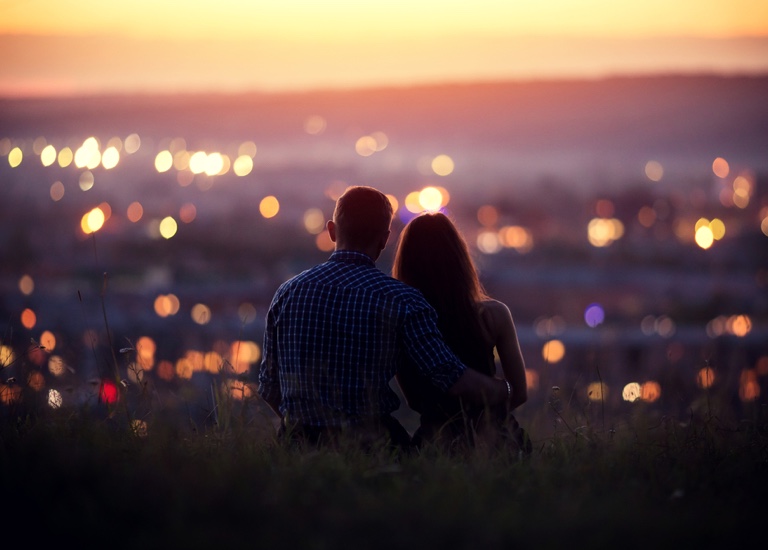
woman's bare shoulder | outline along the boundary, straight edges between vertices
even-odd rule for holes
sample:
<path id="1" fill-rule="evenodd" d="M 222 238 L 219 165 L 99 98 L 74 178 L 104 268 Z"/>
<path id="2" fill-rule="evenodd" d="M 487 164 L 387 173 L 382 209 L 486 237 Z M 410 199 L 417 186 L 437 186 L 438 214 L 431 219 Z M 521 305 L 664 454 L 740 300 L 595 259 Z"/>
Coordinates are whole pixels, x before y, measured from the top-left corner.
<path id="1" fill-rule="evenodd" d="M 479 309 L 483 315 L 489 315 L 495 318 L 504 318 L 511 317 L 511 313 L 507 305 L 502 302 L 492 298 L 486 298 L 478 303 Z"/>
<path id="2" fill-rule="evenodd" d="M 491 298 L 487 298 L 477 303 L 480 315 L 486 329 L 492 334 L 497 334 L 513 325 L 510 309 L 502 302 Z"/>

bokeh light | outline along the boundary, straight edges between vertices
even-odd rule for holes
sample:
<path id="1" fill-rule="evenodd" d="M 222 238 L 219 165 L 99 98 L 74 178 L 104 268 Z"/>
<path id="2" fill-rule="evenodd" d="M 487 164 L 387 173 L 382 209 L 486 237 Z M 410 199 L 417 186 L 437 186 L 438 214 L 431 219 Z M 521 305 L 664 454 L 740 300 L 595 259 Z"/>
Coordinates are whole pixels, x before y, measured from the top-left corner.
<path id="1" fill-rule="evenodd" d="M 60 201 L 64 197 L 65 191 L 64 186 L 61 181 L 55 181 L 51 186 L 49 192 L 51 199 L 56 202 Z"/>
<path id="2" fill-rule="evenodd" d="M 622 393 L 622 398 L 626 401 L 630 402 L 634 402 L 640 399 L 642 394 L 642 389 L 639 383 L 635 382 L 631 382 L 624 386 Z"/>
<path id="3" fill-rule="evenodd" d="M 56 161 L 57 155 L 56 148 L 52 145 L 47 145 L 42 151 L 40 155 L 41 162 L 43 166 L 47 167 L 52 165 Z"/>
<path id="4" fill-rule="evenodd" d="M 19 279 L 18 284 L 19 289 L 21 293 L 27 296 L 31 295 L 33 293 L 35 286 L 33 278 L 29 275 L 25 274 Z"/>
<path id="5" fill-rule="evenodd" d="M 455 167 L 453 159 L 448 155 L 442 154 L 437 156 L 432 160 L 431 165 L 432 170 L 436 175 L 441 176 L 448 176 L 453 172 Z"/>
<path id="6" fill-rule="evenodd" d="M 696 382 L 699 387 L 703 389 L 707 389 L 711 387 L 714 383 L 716 378 L 714 370 L 710 367 L 704 367 L 698 371 L 696 378 Z"/>
<path id="7" fill-rule="evenodd" d="M 438 188 L 431 186 L 427 186 L 419 192 L 418 199 L 419 204 L 424 211 L 431 212 L 437 212 L 444 205 L 442 192 Z"/>
<path id="8" fill-rule="evenodd" d="M 588 231 L 588 239 L 591 244 L 596 247 L 605 247 L 610 245 L 615 241 L 621 238 L 624 233 L 624 225 L 620 220 L 613 218 L 593 218 L 588 224 L 587 233 Z"/>
<path id="9" fill-rule="evenodd" d="M 729 163 L 725 159 L 721 157 L 717 157 L 713 162 L 712 167 L 713 172 L 717 177 L 722 178 L 726 178 L 729 174 L 730 170 Z"/>
<path id="10" fill-rule="evenodd" d="M 499 214 L 498 210 L 495 206 L 491 205 L 484 205 L 478 208 L 477 215 L 478 222 L 482 225 L 487 227 L 491 227 L 495 226 L 498 222 L 499 218 Z"/>
<path id="11" fill-rule="evenodd" d="M 57 409 L 61 407 L 63 403 L 63 398 L 61 394 L 57 389 L 51 388 L 48 392 L 47 403 L 49 407 L 53 409 Z"/>
<path id="12" fill-rule="evenodd" d="M 651 160 L 646 163 L 644 171 L 648 179 L 655 182 L 658 182 L 662 179 L 664 172 L 662 165 L 657 161 Z"/>
<path id="13" fill-rule="evenodd" d="M 14 147 L 9 153 L 7 159 L 10 166 L 14 168 L 18 167 L 21 163 L 23 159 L 23 154 L 22 150 L 18 147 Z"/>
<path id="14" fill-rule="evenodd" d="M 63 168 L 70 166 L 74 159 L 74 154 L 70 147 L 64 147 L 59 151 L 57 159 L 59 166 Z"/>
<path id="15" fill-rule="evenodd" d="M 143 214 L 143 206 L 138 202 L 134 202 L 129 205 L 127 212 L 127 216 L 128 220 L 134 223 L 138 222 L 142 218 Z"/>
<path id="16" fill-rule="evenodd" d="M 35 312 L 31 308 L 27 308 L 22 311 L 20 316 L 20 320 L 23 327 L 29 330 L 35 327 L 37 321 L 37 317 Z"/>
<path id="17" fill-rule="evenodd" d="M 560 362 L 565 357 L 565 347 L 563 342 L 557 339 L 553 339 L 545 343 L 542 348 L 542 356 L 545 362 L 552 364 Z"/>
<path id="18" fill-rule="evenodd" d="M 276 216 L 279 212 L 280 206 L 278 199 L 274 196 L 270 196 L 264 197 L 260 202 L 259 206 L 259 210 L 261 214 L 264 218 L 272 218 Z"/>
<path id="19" fill-rule="evenodd" d="M 86 234 L 94 233 L 101 229 L 106 221 L 106 217 L 104 211 L 99 207 L 95 207 L 84 215 L 81 220 L 81 229 Z"/>
<path id="20" fill-rule="evenodd" d="M 318 208 L 311 208 L 306 210 L 303 217 L 304 226 L 307 232 L 314 235 L 321 233 L 325 229 L 326 221 L 323 212 Z"/>
<path id="21" fill-rule="evenodd" d="M 233 171 L 237 176 L 241 177 L 246 176 L 252 172 L 254 164 L 252 157 L 248 155 L 239 155 L 235 160 L 232 167 Z"/>
<path id="22" fill-rule="evenodd" d="M 304 123 L 304 130 L 307 134 L 314 135 L 318 135 L 324 132 L 326 128 L 327 124 L 326 120 L 324 117 L 317 115 L 312 115 L 307 118 Z"/>
<path id="23" fill-rule="evenodd" d="M 170 216 L 168 216 L 161 220 L 159 227 L 159 231 L 161 236 L 166 239 L 170 239 L 176 235 L 178 229 L 178 225 L 174 218 Z"/>
<path id="24" fill-rule="evenodd" d="M 608 395 L 608 388 L 605 383 L 599 382 L 601 381 L 597 381 L 589 384 L 587 388 L 587 396 L 590 401 L 602 401 L 606 399 Z"/>
<path id="25" fill-rule="evenodd" d="M 191 317 L 194 322 L 200 325 L 205 325 L 209 323 L 211 316 L 211 312 L 210 308 L 206 305 L 201 303 L 196 303 L 192 308 L 191 313 Z"/>
<path id="26" fill-rule="evenodd" d="M 605 313 L 603 307 L 597 303 L 593 303 L 588 306 L 585 310 L 584 315 L 584 319 L 587 325 L 593 328 L 603 323 L 605 318 Z"/>

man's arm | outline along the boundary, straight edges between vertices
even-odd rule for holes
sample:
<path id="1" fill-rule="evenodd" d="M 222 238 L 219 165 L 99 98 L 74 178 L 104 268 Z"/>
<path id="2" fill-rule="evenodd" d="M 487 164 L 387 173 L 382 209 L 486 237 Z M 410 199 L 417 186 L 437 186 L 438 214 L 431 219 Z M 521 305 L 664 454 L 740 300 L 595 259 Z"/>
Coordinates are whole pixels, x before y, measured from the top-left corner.
<path id="1" fill-rule="evenodd" d="M 267 315 L 263 346 L 263 358 L 261 363 L 258 377 L 259 383 L 258 395 L 265 401 L 278 417 L 282 418 L 282 414 L 279 409 L 282 399 L 282 392 L 277 371 L 275 343 L 275 334 L 274 317 L 271 307 Z"/>

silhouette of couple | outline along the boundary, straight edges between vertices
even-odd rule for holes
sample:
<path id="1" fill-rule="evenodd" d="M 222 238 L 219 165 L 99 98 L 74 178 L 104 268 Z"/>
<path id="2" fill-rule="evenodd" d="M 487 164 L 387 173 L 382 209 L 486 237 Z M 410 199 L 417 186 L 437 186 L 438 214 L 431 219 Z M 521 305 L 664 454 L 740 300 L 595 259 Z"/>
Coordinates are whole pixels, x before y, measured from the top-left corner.
<path id="1" fill-rule="evenodd" d="M 474 448 L 482 444 L 530 453 L 530 443 L 511 412 L 527 399 L 524 363 L 508 306 L 485 295 L 463 238 L 449 218 L 440 213 L 421 215 L 409 222 L 400 235 L 391 278 L 374 265 L 389 240 L 393 209 L 386 195 L 371 187 L 349 187 L 338 200 L 327 230 L 336 247 L 328 260 L 284 282 L 275 293 L 266 318 L 262 363 L 259 373 L 259 394 L 281 419 L 280 437 L 314 446 L 352 440 L 366 448 L 381 444 L 408 450 L 433 445 L 451 451 Z M 392 415 L 401 402 L 389 384 L 395 377 L 409 406 L 420 414 L 420 425 L 412 436 Z M 494 353 L 498 355 L 502 374 L 498 376 Z"/>

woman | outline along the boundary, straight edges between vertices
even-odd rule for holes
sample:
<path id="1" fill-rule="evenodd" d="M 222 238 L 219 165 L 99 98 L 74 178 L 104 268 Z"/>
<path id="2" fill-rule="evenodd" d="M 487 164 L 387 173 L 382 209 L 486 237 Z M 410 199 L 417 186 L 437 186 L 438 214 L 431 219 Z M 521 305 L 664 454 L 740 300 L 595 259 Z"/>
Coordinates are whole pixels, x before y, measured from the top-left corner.
<path id="1" fill-rule="evenodd" d="M 480 440 L 496 445 L 501 441 L 514 444 L 522 451 L 530 452 L 530 442 L 511 414 L 511 410 L 528 400 L 524 363 L 511 313 L 506 305 L 487 296 L 480 282 L 465 241 L 451 220 L 442 213 L 425 213 L 413 219 L 402 231 L 396 251 L 393 269 L 394 277 L 420 290 L 437 312 L 440 331 L 450 347 L 467 366 L 492 376 L 497 374 L 494 350 L 498 355 L 502 374 L 512 387 L 512 397 L 507 409 L 502 413 L 470 407 L 436 389 L 406 363 L 397 372 L 397 379 L 409 406 L 420 414 L 420 425 L 414 436 L 414 443 L 419 446 L 428 441 L 451 447 L 478 445 Z"/>

